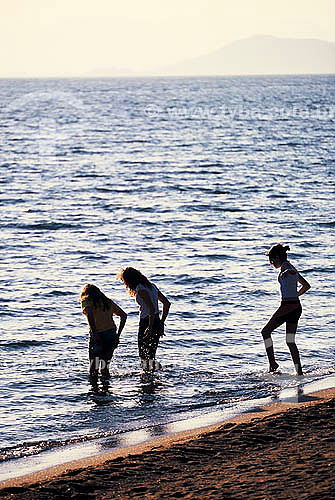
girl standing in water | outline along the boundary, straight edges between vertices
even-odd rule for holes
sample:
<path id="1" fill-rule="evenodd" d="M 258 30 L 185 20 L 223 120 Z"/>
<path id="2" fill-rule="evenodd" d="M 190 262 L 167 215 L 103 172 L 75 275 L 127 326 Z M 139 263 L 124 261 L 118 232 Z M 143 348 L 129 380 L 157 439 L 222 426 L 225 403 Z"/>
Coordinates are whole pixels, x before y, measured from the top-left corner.
<path id="1" fill-rule="evenodd" d="M 299 319 L 301 315 L 302 311 L 301 305 L 299 299 L 300 296 L 310 289 L 309 283 L 304 279 L 287 259 L 287 252 L 291 248 L 278 244 L 271 247 L 267 254 L 270 262 L 275 268 L 280 269 L 278 279 L 280 286 L 282 300 L 280 306 L 263 329 L 262 333 L 269 362 L 269 371 L 274 373 L 279 366 L 275 360 L 273 345 L 271 334 L 275 329 L 286 322 L 286 342 L 290 351 L 295 368 L 298 375 L 303 375 L 299 353 L 298 349 L 295 342 L 295 336 Z M 302 285 L 298 291 L 297 286 L 298 282 Z"/>
<path id="2" fill-rule="evenodd" d="M 90 374 L 92 378 L 97 378 L 100 366 L 101 368 L 101 374 L 104 379 L 110 377 L 109 370 L 109 365 L 114 351 L 118 345 L 120 336 L 125 324 L 128 315 L 116 304 L 103 293 L 99 288 L 92 284 L 87 284 L 83 289 L 80 295 L 80 301 L 83 313 L 87 318 L 90 336 L 89 345 Z M 113 315 L 119 316 L 120 320 L 118 331 L 113 319 Z"/>
<path id="3" fill-rule="evenodd" d="M 160 337 L 164 335 L 164 323 L 169 311 L 170 305 L 169 301 L 152 282 L 151 282 L 139 271 L 131 267 L 128 267 L 121 270 L 119 277 L 126 287 L 130 295 L 134 297 L 139 306 L 139 314 L 138 347 L 141 364 L 143 370 L 153 370 L 160 365 L 155 363 L 155 357 Z M 161 319 L 159 315 L 159 310 L 158 301 L 162 303 L 163 307 Z"/>

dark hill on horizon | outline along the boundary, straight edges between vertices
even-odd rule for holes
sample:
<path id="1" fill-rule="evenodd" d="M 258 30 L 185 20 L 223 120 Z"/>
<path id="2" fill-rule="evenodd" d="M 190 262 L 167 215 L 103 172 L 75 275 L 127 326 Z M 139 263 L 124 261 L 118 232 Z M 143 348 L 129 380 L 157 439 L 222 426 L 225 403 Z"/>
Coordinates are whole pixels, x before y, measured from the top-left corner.
<path id="1" fill-rule="evenodd" d="M 254 36 L 249 38 L 236 41 L 220 49 L 203 56 L 185 60 L 170 66 L 158 69 L 152 74 L 159 75 L 201 76 L 208 75 L 231 75 L 284 74 L 322 74 L 335 73 L 335 43 L 313 39 L 297 39 L 281 38 L 270 36 Z"/>

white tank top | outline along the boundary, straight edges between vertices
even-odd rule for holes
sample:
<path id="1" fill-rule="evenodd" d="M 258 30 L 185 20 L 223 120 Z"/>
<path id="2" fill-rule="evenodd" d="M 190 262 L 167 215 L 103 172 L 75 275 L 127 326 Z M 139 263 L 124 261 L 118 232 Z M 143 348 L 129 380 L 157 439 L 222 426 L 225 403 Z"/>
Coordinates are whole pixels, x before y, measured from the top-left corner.
<path id="1" fill-rule="evenodd" d="M 294 267 L 289 261 L 284 261 L 281 266 L 280 272 L 278 276 L 278 279 L 280 286 L 281 295 L 282 299 L 293 298 L 298 298 L 297 285 L 299 276 L 298 272 Z M 291 272 L 285 273 L 285 277 L 283 277 L 283 272 L 287 269 L 291 271 L 295 271 L 295 275 L 290 273 Z"/>
<path id="2" fill-rule="evenodd" d="M 145 290 L 148 294 L 152 302 L 155 314 L 159 312 L 158 301 L 158 291 L 157 287 L 153 284 L 152 283 L 152 288 L 150 288 L 142 284 L 138 284 L 136 288 L 136 298 L 135 296 L 136 301 L 139 305 L 139 311 L 140 319 L 143 319 L 150 315 L 150 310 L 147 305 L 144 301 L 139 295 L 138 292 L 141 290 Z"/>

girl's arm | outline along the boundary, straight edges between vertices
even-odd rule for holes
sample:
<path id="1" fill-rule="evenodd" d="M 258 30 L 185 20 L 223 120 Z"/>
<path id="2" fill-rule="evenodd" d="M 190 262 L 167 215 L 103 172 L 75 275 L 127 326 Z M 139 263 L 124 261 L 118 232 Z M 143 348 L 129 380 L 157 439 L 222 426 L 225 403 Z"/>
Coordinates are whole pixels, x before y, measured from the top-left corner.
<path id="1" fill-rule="evenodd" d="M 299 274 L 298 275 L 298 282 L 302 285 L 300 289 L 298 291 L 298 296 L 300 296 L 306 292 L 311 288 L 310 284 Z"/>
<path id="2" fill-rule="evenodd" d="M 123 310 L 122 308 L 121 308 L 116 304 L 112 301 L 113 315 L 119 316 L 120 317 L 120 321 L 117 334 L 118 336 L 119 337 L 125 325 L 127 319 L 127 315 Z"/>
<path id="3" fill-rule="evenodd" d="M 162 315 L 161 320 L 164 324 L 166 318 L 168 315 L 171 304 L 169 300 L 158 290 L 158 300 L 162 303 L 163 307 Z"/>

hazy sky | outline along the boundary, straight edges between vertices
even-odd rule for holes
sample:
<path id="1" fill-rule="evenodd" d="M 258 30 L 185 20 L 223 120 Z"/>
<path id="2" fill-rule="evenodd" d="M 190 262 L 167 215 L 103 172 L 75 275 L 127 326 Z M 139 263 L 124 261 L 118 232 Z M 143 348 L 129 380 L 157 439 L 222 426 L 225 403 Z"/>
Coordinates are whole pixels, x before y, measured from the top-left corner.
<path id="1" fill-rule="evenodd" d="M 258 34 L 300 38 L 314 38 L 335 41 L 335 0 L 206 0 L 0 0 L 0 36 L 1 52 L 0 77 L 33 76 L 62 76 L 85 75 L 92 71 L 107 68 L 127 68 L 138 71 L 166 65 L 194 56 L 205 54 L 235 40 Z"/>

